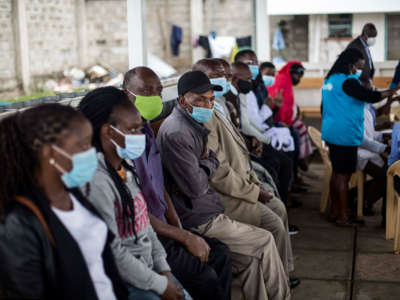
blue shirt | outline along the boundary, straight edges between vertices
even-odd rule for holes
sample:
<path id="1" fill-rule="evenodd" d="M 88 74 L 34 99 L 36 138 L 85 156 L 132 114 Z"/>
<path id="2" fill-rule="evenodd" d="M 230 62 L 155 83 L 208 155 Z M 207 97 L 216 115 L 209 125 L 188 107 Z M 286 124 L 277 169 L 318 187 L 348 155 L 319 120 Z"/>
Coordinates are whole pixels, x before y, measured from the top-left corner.
<path id="1" fill-rule="evenodd" d="M 161 158 L 155 139 L 153 131 L 148 123 L 143 128 L 143 132 L 146 136 L 146 149 L 142 156 L 133 161 L 142 186 L 142 190 L 149 212 L 154 216 L 164 222 L 167 223 L 165 216 L 168 207 L 164 197 L 164 181 Z"/>
<path id="2" fill-rule="evenodd" d="M 394 124 L 392 132 L 392 137 L 391 152 L 388 158 L 388 166 L 390 166 L 397 161 L 400 160 L 400 122 L 398 122 Z"/>
<path id="3" fill-rule="evenodd" d="M 322 124 L 322 139 L 327 142 L 332 144 L 346 146 L 359 146 L 363 140 L 364 132 L 364 102 L 348 95 L 343 90 L 343 84 L 346 80 L 351 78 L 355 79 L 359 82 L 359 78 L 355 75 L 348 75 L 341 73 L 337 74 L 334 74 L 324 81 L 322 88 L 322 103 L 323 107 Z"/>

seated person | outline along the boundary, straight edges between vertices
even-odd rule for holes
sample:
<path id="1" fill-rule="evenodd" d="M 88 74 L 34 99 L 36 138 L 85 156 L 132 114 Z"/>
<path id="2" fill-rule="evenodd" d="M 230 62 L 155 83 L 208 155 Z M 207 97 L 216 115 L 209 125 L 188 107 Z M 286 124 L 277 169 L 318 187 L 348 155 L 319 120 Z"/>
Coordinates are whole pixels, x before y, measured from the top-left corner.
<path id="1" fill-rule="evenodd" d="M 276 197 L 269 191 L 269 187 L 260 182 L 255 172 L 251 171 L 250 158 L 247 150 L 247 146 L 238 129 L 235 128 L 232 123 L 217 110 L 212 116 L 211 120 L 203 124 L 209 131 L 207 147 L 214 152 L 220 164 L 210 182 L 211 187 L 218 193 L 220 200 L 224 206 L 225 210 L 225 214 L 234 220 L 262 228 L 270 232 L 274 235 L 275 241 L 287 274 L 293 270 L 293 260 L 290 239 L 287 230 L 288 228 L 286 208 L 280 199 Z M 209 77 L 212 83 L 212 78 L 218 78 L 220 70 L 220 63 L 215 60 L 209 60 L 203 59 L 194 64 L 193 71 L 201 71 Z M 218 95 L 214 92 L 215 97 Z"/>
<path id="2" fill-rule="evenodd" d="M 364 216 L 373 215 L 373 211 L 372 208 L 373 204 L 381 198 L 386 196 L 386 176 L 385 163 L 381 155 L 383 153 L 387 150 L 387 146 L 383 142 L 383 133 L 375 131 L 373 113 L 370 111 L 374 108 L 371 108 L 372 104 L 366 103 L 364 110 L 364 138 L 363 142 L 358 149 L 358 164 L 357 168 L 372 177 L 372 179 L 365 183 L 364 188 L 365 201 L 364 202 Z"/>
<path id="3" fill-rule="evenodd" d="M 142 191 L 149 211 L 150 222 L 167 252 L 167 260 L 174 274 L 194 299 L 230 299 L 231 280 L 232 274 L 230 253 L 228 247 L 215 239 L 200 236 L 182 228 L 181 224 L 167 191 L 164 187 L 164 179 L 160 154 L 157 147 L 154 134 L 149 122 L 145 121 L 142 131 L 146 136 L 146 148 L 143 155 L 133 161 L 142 187 Z M 159 77 L 148 67 L 138 67 L 128 71 L 125 75 L 123 87 L 131 101 L 135 103 L 144 120 L 152 120 L 158 116 L 160 109 L 153 109 L 163 103 L 161 99 L 162 87 Z"/>
<path id="4" fill-rule="evenodd" d="M 106 300 L 127 299 L 127 293 L 124 283 L 119 275 L 110 246 L 113 238 L 105 223 L 77 187 L 86 185 L 92 178 L 97 166 L 97 159 L 95 151 L 91 144 L 92 136 L 92 127 L 83 115 L 71 107 L 58 104 L 44 104 L 10 115 L 0 121 L 2 171 L 4 175 L 0 184 L 1 194 L 0 209 L 2 221 L 0 225 L 0 272 L 2 295 L 6 299 L 60 299 L 64 300 L 77 299 Z"/>
<path id="5" fill-rule="evenodd" d="M 291 184 L 292 178 L 293 166 L 292 159 L 280 152 L 276 150 L 269 144 L 262 144 L 262 153 L 261 157 L 252 157 L 252 160 L 254 160 L 266 168 L 273 178 L 279 190 L 279 193 L 283 202 L 287 205 L 289 188 Z M 258 131 L 253 130 L 253 131 L 244 130 L 243 122 L 248 119 L 246 94 L 250 93 L 251 85 L 251 73 L 248 66 L 240 61 L 232 65 L 232 86 L 231 88 L 232 94 L 236 95 L 240 104 L 240 112 L 241 130 L 243 134 L 254 137 L 260 142 L 263 142 L 258 139 L 259 135 L 254 134 Z M 244 123 L 251 124 L 248 121 Z M 260 135 L 265 137 L 261 132 Z"/>
<path id="6" fill-rule="evenodd" d="M 146 146 L 145 136 L 141 134 L 142 124 L 141 116 L 123 91 L 113 87 L 104 87 L 89 92 L 82 100 L 79 105 L 79 109 L 89 120 L 93 127 L 93 143 L 98 152 L 99 166 L 91 182 L 89 199 L 102 215 L 110 229 L 115 235 L 112 246 L 118 268 L 128 287 L 130 299 L 192 299 L 173 276 L 166 260 L 166 253 L 151 225 L 148 215 L 147 207 L 140 189 L 136 172 L 129 160 L 135 159 L 142 154 Z"/>
<path id="7" fill-rule="evenodd" d="M 233 220 L 224 214 L 224 208 L 220 201 L 216 192 L 211 189 L 209 183 L 215 174 L 219 164 L 215 153 L 207 148 L 207 139 L 210 132 L 203 124 L 209 121 L 213 113 L 214 98 L 213 91 L 222 91 L 220 86 L 211 84 L 209 79 L 202 71 L 194 71 L 183 74 L 178 82 L 178 104 L 174 109 L 171 115 L 163 122 L 158 133 L 157 142 L 163 162 L 168 189 L 184 227 L 198 232 L 210 238 L 216 238 L 227 245 L 232 253 L 233 277 L 232 287 L 239 287 L 243 299 L 264 299 L 281 300 L 290 298 L 290 291 L 286 275 L 272 234 L 265 230 Z"/>

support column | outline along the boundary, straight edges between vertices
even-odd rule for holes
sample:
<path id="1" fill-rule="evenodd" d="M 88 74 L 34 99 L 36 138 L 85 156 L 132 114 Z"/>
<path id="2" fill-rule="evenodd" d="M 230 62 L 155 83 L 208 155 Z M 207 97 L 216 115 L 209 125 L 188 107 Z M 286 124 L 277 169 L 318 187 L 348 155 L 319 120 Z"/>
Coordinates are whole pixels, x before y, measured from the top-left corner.
<path id="1" fill-rule="evenodd" d="M 26 93 L 30 93 L 30 74 L 29 51 L 29 45 L 27 28 L 26 15 L 25 0 L 16 0 L 12 1 L 12 9 L 15 32 L 15 44 L 17 52 L 16 66 L 18 77 L 22 84 L 23 91 Z"/>
<path id="2" fill-rule="evenodd" d="M 139 66 L 146 66 L 147 64 L 146 30 L 145 21 L 146 14 L 145 7 L 145 0 L 127 0 L 127 7 L 128 29 L 129 69 Z"/>
<path id="3" fill-rule="evenodd" d="M 204 33 L 203 10 L 204 10 L 203 5 L 203 0 L 191 0 L 190 3 L 191 36 L 191 40 L 192 42 L 200 35 Z M 196 62 L 200 59 L 204 57 L 203 52 L 203 48 L 202 50 L 200 46 L 196 48 L 192 48 L 192 63 Z"/>
<path id="4" fill-rule="evenodd" d="M 88 39 L 87 35 L 86 8 L 86 0 L 76 0 L 76 24 L 78 52 L 78 66 L 81 68 L 86 68 L 88 65 L 88 48 L 87 43 Z"/>
<path id="5" fill-rule="evenodd" d="M 253 16 L 255 19 L 255 50 L 257 54 L 259 62 L 263 61 L 270 60 L 270 36 L 269 19 L 267 9 L 267 0 L 253 0 Z"/>
<path id="6" fill-rule="evenodd" d="M 309 18 L 309 33 L 308 54 L 308 58 L 310 63 L 319 63 L 320 61 L 321 33 L 321 15 L 310 15 Z"/>

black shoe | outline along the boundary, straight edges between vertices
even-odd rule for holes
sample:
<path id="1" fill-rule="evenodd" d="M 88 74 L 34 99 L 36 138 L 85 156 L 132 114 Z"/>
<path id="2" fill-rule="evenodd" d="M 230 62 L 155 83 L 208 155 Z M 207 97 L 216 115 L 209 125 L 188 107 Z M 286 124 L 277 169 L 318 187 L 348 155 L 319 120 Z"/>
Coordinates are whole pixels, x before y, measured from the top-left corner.
<path id="1" fill-rule="evenodd" d="M 299 232 L 299 228 L 295 225 L 290 224 L 288 225 L 289 229 L 289 235 L 295 235 Z"/>
<path id="2" fill-rule="evenodd" d="M 297 185 L 293 185 L 293 186 L 290 191 L 290 193 L 302 193 L 307 192 L 307 188 L 302 187 Z"/>
<path id="3" fill-rule="evenodd" d="M 294 289 L 295 288 L 301 283 L 300 279 L 296 278 L 290 278 L 289 281 L 290 289 Z"/>
<path id="4" fill-rule="evenodd" d="M 302 206 L 303 205 L 302 202 L 301 202 L 297 200 L 294 199 L 291 201 L 290 208 L 298 208 Z"/>

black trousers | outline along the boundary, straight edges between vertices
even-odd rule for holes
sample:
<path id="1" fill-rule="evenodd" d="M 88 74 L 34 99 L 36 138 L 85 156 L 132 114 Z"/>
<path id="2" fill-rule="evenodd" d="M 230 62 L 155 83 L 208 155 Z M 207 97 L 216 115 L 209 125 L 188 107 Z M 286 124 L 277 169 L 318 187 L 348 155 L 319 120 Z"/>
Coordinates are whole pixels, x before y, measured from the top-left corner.
<path id="1" fill-rule="evenodd" d="M 292 159 L 282 152 L 280 152 L 275 149 L 270 145 L 264 144 L 263 148 L 263 152 L 260 158 L 255 158 L 255 161 L 262 165 L 270 173 L 276 184 L 282 201 L 287 205 L 289 188 L 293 177 L 293 164 Z"/>
<path id="2" fill-rule="evenodd" d="M 189 253 L 183 245 L 173 240 L 159 237 L 167 253 L 167 260 L 174 275 L 195 300 L 230 299 L 232 275 L 232 268 L 231 257 L 229 249 L 226 245 L 215 239 L 202 236 L 211 248 L 209 259 L 207 263 L 202 262 L 196 257 Z"/>

